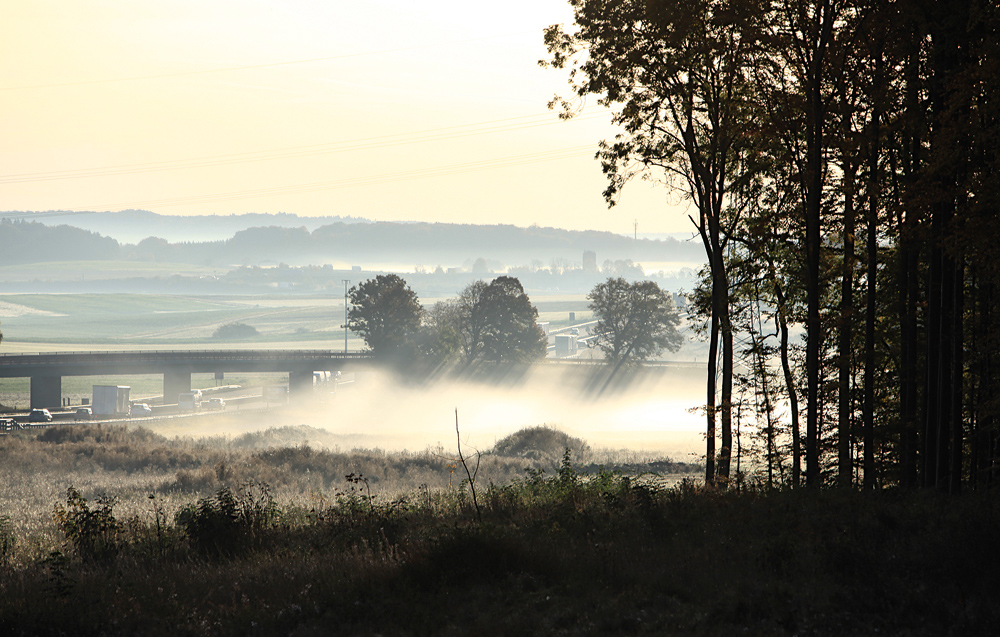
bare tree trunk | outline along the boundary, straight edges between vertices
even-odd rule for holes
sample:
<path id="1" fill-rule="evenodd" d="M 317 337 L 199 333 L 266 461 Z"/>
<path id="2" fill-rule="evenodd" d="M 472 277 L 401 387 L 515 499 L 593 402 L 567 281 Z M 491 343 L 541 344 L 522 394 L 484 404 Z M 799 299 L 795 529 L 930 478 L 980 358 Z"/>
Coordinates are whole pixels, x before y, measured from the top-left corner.
<path id="1" fill-rule="evenodd" d="M 713 305 L 710 330 L 709 354 L 706 389 L 706 416 L 707 420 L 706 433 L 706 484 L 715 485 L 715 470 L 716 416 L 716 389 L 719 322 Z"/>
<path id="2" fill-rule="evenodd" d="M 876 482 L 874 435 L 874 396 L 876 335 L 875 331 L 877 315 L 876 295 L 877 291 L 878 253 L 878 211 L 879 201 L 878 162 L 880 146 L 880 121 L 881 115 L 876 96 L 876 102 L 872 116 L 871 145 L 869 159 L 867 241 L 867 254 L 866 289 L 867 295 L 865 328 L 864 387 L 863 410 L 864 470 L 863 486 L 867 489 L 874 489 Z M 876 81 L 881 83 L 881 58 L 877 63 Z"/>
<path id="3" fill-rule="evenodd" d="M 721 273 L 720 314 L 719 326 L 722 339 L 722 357 L 721 418 L 721 444 L 719 458 L 718 475 L 725 485 L 730 478 L 732 447 L 732 397 L 733 363 L 733 336 L 729 310 L 728 280 L 723 269 Z"/>
<path id="4" fill-rule="evenodd" d="M 855 238 L 856 229 L 854 199 L 855 169 L 849 157 L 845 157 L 843 169 L 844 175 L 844 251 L 842 264 L 838 363 L 838 485 L 842 488 L 849 488 L 852 483 L 852 471 L 853 467 L 851 449 L 852 429 L 852 407 L 851 384 L 853 329 Z M 849 155 L 850 151 L 846 151 L 844 155 Z"/>
<path id="5" fill-rule="evenodd" d="M 791 424 L 792 448 L 792 487 L 800 487 L 801 465 L 800 432 L 798 400 L 789 358 L 789 332 L 784 297 L 777 284 L 775 286 L 779 303 L 778 316 L 780 335 L 780 356 L 786 389 L 789 400 Z"/>
<path id="6" fill-rule="evenodd" d="M 953 347 L 952 361 L 953 367 L 951 434 L 951 453 L 949 473 L 949 493 L 958 493 L 961 489 L 963 474 L 963 437 L 964 359 L 964 268 L 961 259 L 957 259 L 954 274 L 954 294 Z"/>
<path id="7" fill-rule="evenodd" d="M 818 487 L 820 483 L 819 444 L 819 394 L 821 377 L 820 354 L 822 328 L 820 314 L 822 299 L 820 270 L 822 238 L 821 225 L 821 211 L 824 174 L 824 135 L 826 111 L 824 102 L 823 85 L 826 52 L 832 37 L 835 16 L 829 0 L 822 0 L 817 7 L 817 40 L 809 45 L 809 68 L 806 69 L 808 114 L 807 121 L 807 143 L 805 179 L 805 231 L 807 307 L 807 339 L 806 360 L 807 392 L 806 485 Z"/>

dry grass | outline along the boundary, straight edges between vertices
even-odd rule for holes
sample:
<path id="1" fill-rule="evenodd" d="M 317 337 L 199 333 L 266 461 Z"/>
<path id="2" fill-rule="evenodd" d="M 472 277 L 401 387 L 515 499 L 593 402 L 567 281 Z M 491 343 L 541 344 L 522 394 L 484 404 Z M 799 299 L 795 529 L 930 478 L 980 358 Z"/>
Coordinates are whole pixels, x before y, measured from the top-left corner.
<path id="1" fill-rule="evenodd" d="M 344 477 L 350 474 L 363 476 L 376 500 L 390 501 L 410 492 L 457 491 L 465 477 L 452 450 L 438 447 L 419 452 L 388 453 L 379 449 L 332 450 L 311 446 L 307 441 L 324 441 L 329 434 L 309 426 L 271 428 L 234 437 L 168 438 L 144 429 L 118 425 L 76 425 L 50 428 L 0 437 L 0 478 L 7 487 L 0 491 L 0 515 L 8 516 L 12 529 L 20 539 L 17 557 L 21 562 L 36 559 L 56 543 L 51 511 L 72 485 L 88 500 L 107 493 L 117 499 L 116 511 L 121 517 L 152 521 L 155 504 L 171 517 L 185 505 L 211 495 L 224 486 L 233 487 L 250 480 L 266 483 L 281 506 L 312 506 L 317 502 L 331 502 L 351 487 Z M 620 452 L 592 451 L 585 442 L 545 427 L 535 427 L 511 436 L 480 459 L 479 484 L 507 484 L 525 475 L 525 469 L 554 475 L 566 446 L 574 450 L 581 471 L 594 473 L 604 466 L 614 469 Z M 691 465 L 674 464 L 658 458 L 660 473 L 688 473 L 698 469 Z"/>
<path id="2" fill-rule="evenodd" d="M 316 433 L 294 428 L 225 439 L 173 439 L 119 427 L 80 426 L 0 439 L 0 465 L 8 488 L 0 505 L 0 550 L 0 634 L 203 635 L 292 634 L 298 635 L 633 634 L 729 635 L 992 634 L 1000 616 L 993 599 L 1000 582 L 1000 564 L 992 548 L 1000 537 L 1000 510 L 994 493 L 949 497 L 925 492 L 770 491 L 745 482 L 728 492 L 699 489 L 691 480 L 670 486 L 657 479 L 576 465 L 564 448 L 587 444 L 535 427 L 499 445 L 516 455 L 484 457 L 477 503 L 457 477 L 453 456 L 442 449 L 392 455 L 376 450 L 333 451 L 269 443 Z M 557 466 L 530 465 L 556 452 L 526 445 L 530 439 L 564 446 Z M 112 519 L 94 516 L 102 491 L 117 498 Z M 88 502 L 66 497 L 71 482 Z M 64 505 L 60 526 L 51 517 L 56 504 Z M 256 481 L 266 478 L 275 484 L 269 493 Z"/>

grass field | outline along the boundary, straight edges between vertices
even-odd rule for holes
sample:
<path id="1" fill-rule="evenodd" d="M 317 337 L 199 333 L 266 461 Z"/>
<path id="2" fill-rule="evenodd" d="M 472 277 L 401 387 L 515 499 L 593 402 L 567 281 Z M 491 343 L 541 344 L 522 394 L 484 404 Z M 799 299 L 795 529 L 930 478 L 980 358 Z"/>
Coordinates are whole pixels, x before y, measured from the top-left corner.
<path id="1" fill-rule="evenodd" d="M 249 344 L 260 346 L 268 343 L 299 344 L 295 346 L 328 348 L 343 344 L 343 300 L 329 297 L 293 298 L 105 294 L 61 295 L 0 295 L 0 315 L 3 319 L 4 342 L 2 351 L 42 351 L 54 349 L 123 349 L 152 348 L 172 345 L 218 347 Z M 232 322 L 241 322 L 256 327 L 260 336 L 236 342 L 223 342 L 211 337 L 219 326 Z"/>
<path id="2" fill-rule="evenodd" d="M 4 338 L 0 352 L 18 352 L 135 349 L 166 347 L 213 347 L 240 346 L 339 349 L 343 347 L 343 298 L 335 295 L 310 297 L 264 296 L 212 296 L 113 294 L 0 294 L 0 316 Z M 591 316 L 583 296 L 563 296 L 536 300 L 540 311 L 539 320 L 549 322 L 555 329 L 587 320 Z M 211 337 L 219 326 L 234 322 L 246 323 L 259 331 L 258 337 L 227 343 Z M 349 349 L 360 349 L 364 344 L 352 334 L 348 338 Z M 569 321 L 569 311 L 576 311 L 576 321 Z M 428 306 L 441 299 L 424 299 Z"/>
<path id="3" fill-rule="evenodd" d="M 119 279 L 133 277 L 159 277 L 168 278 L 176 275 L 185 276 L 209 276 L 222 274 L 225 270 L 218 267 L 176 263 L 128 261 L 48 261 L 36 263 L 0 266 L 0 281 L 67 281 L 105 279 Z"/>

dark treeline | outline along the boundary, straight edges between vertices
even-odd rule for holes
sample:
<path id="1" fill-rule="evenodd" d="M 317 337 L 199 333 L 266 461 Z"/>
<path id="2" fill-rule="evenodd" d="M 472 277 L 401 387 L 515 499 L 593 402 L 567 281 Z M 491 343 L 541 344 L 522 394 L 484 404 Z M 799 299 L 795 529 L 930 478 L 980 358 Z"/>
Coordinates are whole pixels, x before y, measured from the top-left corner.
<path id="1" fill-rule="evenodd" d="M 424 264 L 431 268 L 482 258 L 514 265 L 525 265 L 535 260 L 547 266 L 551 260 L 569 261 L 579 267 L 584 251 L 594 251 L 601 260 L 699 261 L 703 258 L 696 244 L 669 239 L 661 240 L 635 239 L 607 232 L 566 230 L 533 226 L 408 223 L 331 223 L 310 231 L 307 227 L 266 226 L 243 228 L 226 240 L 173 242 L 152 235 L 134 244 L 120 243 L 114 239 L 66 225 L 51 226 L 35 221 L 5 221 L 0 224 L 0 265 L 74 259 L 116 259 L 221 266 L 275 264 L 309 265 L 337 260 L 366 264 L 376 261 L 399 263 Z M 192 237 L 200 236 L 198 221 L 178 216 L 173 222 L 178 228 L 188 227 Z"/>
<path id="2" fill-rule="evenodd" d="M 1 214 L 15 218 L 30 219 L 49 225 L 67 224 L 114 238 L 123 243 L 135 243 L 149 236 L 161 237 L 171 242 L 183 242 L 223 240 L 246 228 L 268 226 L 293 227 L 305 227 L 311 230 L 333 223 L 370 223 L 368 219 L 341 215 L 301 216 L 290 213 L 255 213 L 249 212 L 225 215 L 187 215 L 183 217 L 155 213 L 147 210 L 130 209 L 118 211 L 42 211 L 38 212 L 20 211 L 6 211 Z M 178 219 L 182 219 L 184 223 L 178 225 Z"/>
<path id="3" fill-rule="evenodd" d="M 116 240 L 93 232 L 65 225 L 51 227 L 35 222 L 18 222 L 2 221 L 0 225 L 0 265 L 31 263 L 45 261 L 96 260 L 118 259 L 121 253 L 121 247 Z"/>
<path id="4" fill-rule="evenodd" d="M 993 483 L 1000 449 L 997 388 L 998 186 L 1000 11 L 995 3 L 975 0 L 871 2 L 859 0 L 697 0 L 690 2 L 573 0 L 575 28 L 551 27 L 545 35 L 553 66 L 573 68 L 572 84 L 579 98 L 594 94 L 614 109 L 624 132 L 598 151 L 611 182 L 605 194 L 611 203 L 630 178 L 650 172 L 663 175 L 692 201 L 708 264 L 696 299 L 713 354 L 706 401 L 708 480 L 729 481 L 749 452 L 769 481 L 810 484 L 928 486 L 951 491 Z M 797 329 L 805 333 L 803 346 L 790 337 Z M 568 117 L 575 103 L 563 102 Z"/>

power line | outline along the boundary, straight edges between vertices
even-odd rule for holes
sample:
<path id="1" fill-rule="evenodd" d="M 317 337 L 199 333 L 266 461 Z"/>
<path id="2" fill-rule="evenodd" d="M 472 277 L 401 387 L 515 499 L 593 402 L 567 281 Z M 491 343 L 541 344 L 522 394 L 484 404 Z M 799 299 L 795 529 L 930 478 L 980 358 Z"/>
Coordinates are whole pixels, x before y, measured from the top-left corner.
<path id="1" fill-rule="evenodd" d="M 359 57 L 371 56 L 410 51 L 422 49 L 446 47 L 486 40 L 503 38 L 532 33 L 536 31 L 524 31 L 515 33 L 501 34 L 448 42 L 438 42 L 429 44 L 331 56 L 248 65 L 157 74 L 116 78 L 108 78 L 57 83 L 6 87 L 0 87 L 0 91 L 12 91 L 79 86 L 96 84 L 115 83 L 221 73 L 236 71 L 313 63 Z"/>

